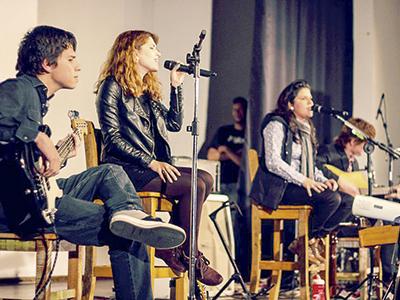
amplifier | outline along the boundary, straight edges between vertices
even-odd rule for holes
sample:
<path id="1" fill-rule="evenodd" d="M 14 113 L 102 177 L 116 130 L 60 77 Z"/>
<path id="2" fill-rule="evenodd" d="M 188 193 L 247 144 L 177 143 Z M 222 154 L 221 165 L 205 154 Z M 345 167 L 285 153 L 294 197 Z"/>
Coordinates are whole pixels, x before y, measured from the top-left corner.
<path id="1" fill-rule="evenodd" d="M 198 159 L 198 169 L 200 169 L 208 172 L 213 178 L 214 184 L 212 190 L 213 193 L 218 193 L 220 190 L 220 162 L 218 161 L 208 160 L 202 159 Z M 173 165 L 180 167 L 192 167 L 192 160 L 190 157 L 184 156 L 174 156 L 173 155 L 172 160 Z"/>

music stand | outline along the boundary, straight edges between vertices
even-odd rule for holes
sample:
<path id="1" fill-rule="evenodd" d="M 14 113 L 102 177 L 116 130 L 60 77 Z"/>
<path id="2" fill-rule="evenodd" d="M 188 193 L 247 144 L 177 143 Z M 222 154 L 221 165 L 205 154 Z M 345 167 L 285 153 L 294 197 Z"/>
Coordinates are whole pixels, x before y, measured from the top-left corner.
<path id="1" fill-rule="evenodd" d="M 218 299 L 223 292 L 232 282 L 232 281 L 240 283 L 243 290 L 243 294 L 244 298 L 243 299 L 251 300 L 255 300 L 258 296 L 267 295 L 268 291 L 274 286 L 265 287 L 261 289 L 258 293 L 254 294 L 251 293 L 246 286 L 240 271 L 230 250 L 220 228 L 220 227 L 216 221 L 216 219 L 218 212 L 227 207 L 233 207 L 238 210 L 239 214 L 241 214 L 239 207 L 234 203 L 228 200 L 221 204 L 221 206 L 211 213 L 210 212 L 209 217 L 213 223 L 220 239 L 223 245 L 224 249 L 233 268 L 234 269 L 234 273 L 228 280 L 224 285 L 212 299 L 213 300 Z"/>

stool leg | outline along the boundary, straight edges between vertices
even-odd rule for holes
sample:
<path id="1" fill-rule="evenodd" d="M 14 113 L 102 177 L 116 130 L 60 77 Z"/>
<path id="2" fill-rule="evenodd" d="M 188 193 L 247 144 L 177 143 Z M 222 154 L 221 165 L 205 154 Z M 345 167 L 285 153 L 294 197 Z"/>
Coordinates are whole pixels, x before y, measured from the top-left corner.
<path id="1" fill-rule="evenodd" d="M 281 235 L 283 223 L 283 220 L 274 220 L 273 244 L 273 260 L 277 262 L 282 261 L 283 257 L 282 252 L 282 245 L 281 247 L 282 242 Z M 278 300 L 279 298 L 282 274 L 282 270 L 272 270 L 271 280 L 270 285 L 274 284 L 270 291 L 270 300 Z"/>
<path id="2" fill-rule="evenodd" d="M 309 274 L 308 245 L 309 239 L 308 232 L 309 228 L 308 224 L 309 220 L 309 213 L 300 210 L 299 216 L 298 231 L 298 236 L 303 253 L 300 254 L 298 260 L 299 264 L 300 276 L 300 299 L 310 299 L 310 291 Z"/>
<path id="3" fill-rule="evenodd" d="M 252 206 L 252 263 L 251 267 L 250 286 L 250 292 L 255 293 L 258 291 L 261 272 L 260 270 L 261 252 L 261 221 L 259 217 L 258 208 L 254 203 Z"/>
<path id="4" fill-rule="evenodd" d="M 176 282 L 174 282 L 175 285 L 173 289 L 171 286 L 170 299 L 171 300 L 186 300 L 188 295 L 189 295 L 189 291 L 188 289 L 189 285 L 188 276 L 186 272 L 183 277 L 172 279 Z"/>
<path id="5" fill-rule="evenodd" d="M 330 288 L 329 283 L 330 265 L 329 266 L 330 258 L 330 237 L 328 234 L 324 239 L 324 249 L 325 267 L 324 271 L 321 275 L 323 276 L 321 276 L 325 281 L 325 299 L 328 300 L 330 299 Z"/>
<path id="6" fill-rule="evenodd" d="M 69 251 L 68 254 L 68 281 L 67 283 L 68 289 L 74 289 L 75 291 L 75 300 L 81 300 L 82 294 L 82 262 L 83 254 L 82 256 L 83 248 L 84 247 L 76 245 L 75 247 L 75 251 Z"/>
<path id="7" fill-rule="evenodd" d="M 359 282 L 366 278 L 367 274 L 368 274 L 367 267 L 369 263 L 369 261 L 368 256 L 369 258 L 368 248 L 359 248 Z M 367 291 L 368 285 L 364 284 L 362 288 L 361 286 L 360 293 L 361 291 L 360 299 L 362 300 L 366 300 L 368 292 Z"/>
<path id="8" fill-rule="evenodd" d="M 96 250 L 94 246 L 86 246 L 85 249 L 85 270 L 83 275 L 82 298 L 84 300 L 92 300 L 94 297 L 95 288 L 96 284 L 96 278 L 94 270 L 96 263 L 97 256 L 96 254 Z"/>

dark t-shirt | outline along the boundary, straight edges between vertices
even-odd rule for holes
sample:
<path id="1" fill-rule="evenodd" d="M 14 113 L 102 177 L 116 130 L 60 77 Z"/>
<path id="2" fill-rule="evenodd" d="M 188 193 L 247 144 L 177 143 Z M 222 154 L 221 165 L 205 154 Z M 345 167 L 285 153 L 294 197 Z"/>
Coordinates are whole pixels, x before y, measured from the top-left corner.
<path id="1" fill-rule="evenodd" d="M 217 148 L 222 145 L 226 146 L 237 155 L 241 154 L 245 139 L 244 138 L 244 130 L 238 130 L 234 128 L 234 125 L 228 125 L 224 126 L 221 126 L 217 131 L 210 144 L 210 147 Z M 237 182 L 239 171 L 239 167 L 232 160 L 226 160 L 221 162 L 221 183 L 232 183 Z"/>

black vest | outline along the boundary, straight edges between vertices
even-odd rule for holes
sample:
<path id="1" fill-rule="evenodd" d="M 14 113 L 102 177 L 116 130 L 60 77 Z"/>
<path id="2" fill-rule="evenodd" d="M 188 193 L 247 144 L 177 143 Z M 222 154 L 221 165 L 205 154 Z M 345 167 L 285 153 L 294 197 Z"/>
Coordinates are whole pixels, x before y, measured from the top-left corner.
<path id="1" fill-rule="evenodd" d="M 259 204 L 267 208 L 276 209 L 281 201 L 288 183 L 285 179 L 269 171 L 265 164 L 265 146 L 263 132 L 268 123 L 272 121 L 277 121 L 283 124 L 284 128 L 284 139 L 282 144 L 281 155 L 282 159 L 290 165 L 291 161 L 292 151 L 293 135 L 286 121 L 281 117 L 271 113 L 265 116 L 262 122 L 261 128 L 262 144 L 262 149 L 261 156 L 259 160 L 259 167 L 253 181 L 249 197 L 257 204 Z"/>

